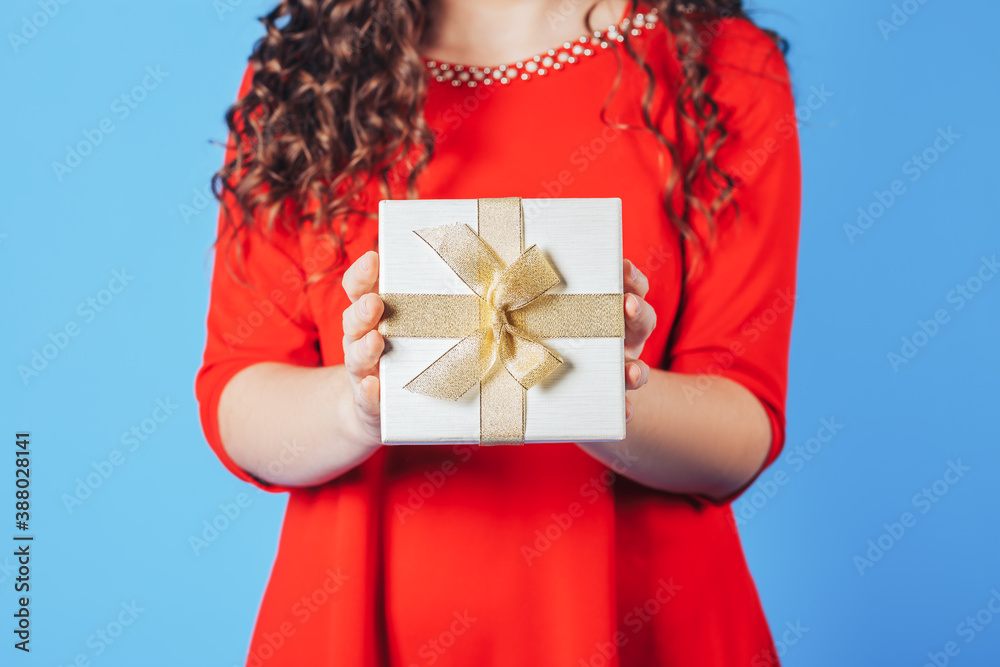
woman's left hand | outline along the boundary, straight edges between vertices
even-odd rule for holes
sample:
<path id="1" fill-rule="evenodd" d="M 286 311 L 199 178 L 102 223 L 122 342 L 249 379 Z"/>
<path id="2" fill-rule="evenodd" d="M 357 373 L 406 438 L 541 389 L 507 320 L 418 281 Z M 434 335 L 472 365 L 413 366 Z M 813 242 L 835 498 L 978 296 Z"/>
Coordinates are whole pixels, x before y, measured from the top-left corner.
<path id="1" fill-rule="evenodd" d="M 646 363 L 638 359 L 646 341 L 656 325 L 656 313 L 650 304 L 644 300 L 649 288 L 649 281 L 635 266 L 631 261 L 625 260 L 623 264 L 623 272 L 625 324 L 625 339 L 624 343 L 625 359 L 625 382 L 627 390 L 636 390 L 648 382 L 650 370 Z M 626 395 L 625 408 L 626 423 L 631 420 L 634 411 L 632 403 Z"/>

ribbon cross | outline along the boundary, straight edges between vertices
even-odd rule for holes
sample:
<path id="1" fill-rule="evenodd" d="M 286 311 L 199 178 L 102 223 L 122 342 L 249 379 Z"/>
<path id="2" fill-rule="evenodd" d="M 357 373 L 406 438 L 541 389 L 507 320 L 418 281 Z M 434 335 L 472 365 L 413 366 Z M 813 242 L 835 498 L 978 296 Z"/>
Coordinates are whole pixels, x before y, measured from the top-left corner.
<path id="1" fill-rule="evenodd" d="M 386 307 L 378 330 L 386 337 L 462 338 L 462 339 L 403 387 L 417 394 L 455 401 L 476 385 L 480 385 L 480 444 L 523 444 L 525 424 L 525 392 L 547 377 L 563 363 L 561 357 L 541 343 L 538 338 L 575 337 L 623 337 L 622 294 L 544 294 L 561 280 L 537 245 L 523 250 L 523 215 L 519 198 L 479 199 L 478 235 L 466 224 L 452 224 L 415 231 L 475 294 L 465 295 L 381 294 Z"/>

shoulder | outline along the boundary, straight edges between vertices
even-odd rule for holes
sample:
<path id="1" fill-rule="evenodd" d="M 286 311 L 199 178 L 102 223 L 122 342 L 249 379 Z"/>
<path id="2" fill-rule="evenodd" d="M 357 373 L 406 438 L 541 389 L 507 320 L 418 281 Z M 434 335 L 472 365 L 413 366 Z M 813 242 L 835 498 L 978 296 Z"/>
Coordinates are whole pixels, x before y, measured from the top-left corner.
<path id="1" fill-rule="evenodd" d="M 663 62 L 655 68 L 668 90 L 673 90 L 692 73 L 688 68 L 695 67 L 698 75 L 697 91 L 708 94 L 721 117 L 735 115 L 745 120 L 750 116 L 766 116 L 792 105 L 792 83 L 782 41 L 747 18 L 699 13 L 685 14 L 671 30 L 664 24 L 664 40 L 654 40 L 648 53 L 653 63 Z M 680 53 L 695 55 L 696 65 L 681 61 Z"/>
<path id="2" fill-rule="evenodd" d="M 747 74 L 764 75 L 781 75 L 788 72 L 781 43 L 773 34 L 758 26 L 751 19 L 735 17 L 714 17 L 702 15 L 694 15 L 691 19 L 695 26 L 697 43 L 706 56 L 706 61 L 712 66 L 727 70 L 741 71 Z"/>
<path id="3" fill-rule="evenodd" d="M 721 103 L 730 102 L 744 104 L 764 97 L 785 96 L 791 93 L 791 78 L 782 43 L 771 34 L 745 18 L 697 17 L 695 21 L 697 28 L 697 39 L 708 73 L 706 84 Z"/>

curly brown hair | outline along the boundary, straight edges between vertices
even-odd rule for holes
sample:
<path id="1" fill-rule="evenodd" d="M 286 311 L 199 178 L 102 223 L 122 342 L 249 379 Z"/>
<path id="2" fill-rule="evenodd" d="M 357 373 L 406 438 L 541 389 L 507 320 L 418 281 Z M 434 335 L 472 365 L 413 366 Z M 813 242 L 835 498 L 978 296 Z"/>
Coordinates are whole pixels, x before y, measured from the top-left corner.
<path id="1" fill-rule="evenodd" d="M 341 245 L 350 215 L 372 216 L 358 198 L 375 179 L 388 199 L 392 194 L 391 181 L 403 172 L 407 197 L 416 197 L 416 179 L 434 154 L 434 135 L 423 116 L 428 74 L 419 49 L 429 22 L 427 0 L 282 0 L 275 9 L 260 19 L 267 32 L 255 45 L 249 60 L 254 75 L 249 90 L 225 114 L 232 139 L 233 157 L 212 177 L 213 189 L 220 202 L 228 192 L 242 211 L 240 227 L 272 227 L 282 207 L 291 205 L 296 223 L 326 230 Z M 729 135 L 706 84 L 711 68 L 705 56 L 713 20 L 748 19 L 740 0 L 654 0 L 644 3 L 655 7 L 670 34 L 682 76 L 674 98 L 678 123 L 690 125 L 698 142 L 685 164 L 677 140 L 668 139 L 652 121 L 651 104 L 656 84 L 652 69 L 632 47 L 627 30 L 622 46 L 629 59 L 644 71 L 647 82 L 642 102 L 643 126 L 636 129 L 651 133 L 671 158 L 661 197 L 668 218 L 682 235 L 696 238 L 687 220 L 692 207 L 706 217 L 709 227 L 721 208 L 733 202 L 734 177 L 719 167 L 715 157 Z M 713 199 L 706 201 L 696 193 L 696 183 L 703 178 L 712 185 Z M 784 55 L 788 45 L 777 34 L 765 30 Z M 620 82 L 623 60 L 619 54 L 619 76 L 609 94 L 609 101 Z M 629 19 L 634 19 L 640 3 L 630 0 Z M 677 188 L 681 188 L 681 210 L 672 204 Z"/>

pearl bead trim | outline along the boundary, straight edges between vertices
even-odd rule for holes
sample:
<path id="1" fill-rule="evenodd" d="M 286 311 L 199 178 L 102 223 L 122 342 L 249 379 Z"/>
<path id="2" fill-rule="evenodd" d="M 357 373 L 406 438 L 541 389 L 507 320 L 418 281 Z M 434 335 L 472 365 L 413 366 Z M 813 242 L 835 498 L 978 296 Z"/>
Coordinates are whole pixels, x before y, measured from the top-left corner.
<path id="1" fill-rule="evenodd" d="M 431 60 L 425 62 L 432 78 L 438 82 L 451 84 L 456 87 L 464 85 L 470 87 L 495 84 L 506 85 L 517 80 L 527 81 L 536 75 L 543 76 L 579 62 L 581 58 L 591 56 L 599 49 L 606 49 L 614 42 L 624 42 L 626 32 L 631 36 L 636 37 L 642 34 L 643 29 L 649 30 L 656 26 L 658 19 L 655 8 L 651 8 L 647 13 L 637 13 L 633 21 L 626 17 L 619 25 L 610 25 L 606 31 L 596 31 L 591 35 L 584 35 L 574 42 L 565 42 L 562 46 L 524 61 L 490 67 L 467 66 Z"/>

